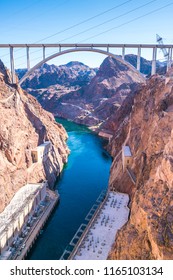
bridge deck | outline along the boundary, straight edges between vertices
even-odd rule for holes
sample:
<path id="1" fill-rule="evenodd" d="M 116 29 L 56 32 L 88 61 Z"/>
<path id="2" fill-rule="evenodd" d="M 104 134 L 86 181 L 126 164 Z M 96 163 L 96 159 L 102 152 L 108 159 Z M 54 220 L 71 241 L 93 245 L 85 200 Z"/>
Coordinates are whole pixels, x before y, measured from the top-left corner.
<path id="1" fill-rule="evenodd" d="M 50 44 L 44 43 L 42 44 L 0 44 L 0 48 L 7 48 L 11 47 L 16 48 L 24 48 L 29 47 L 33 48 L 42 47 L 54 48 L 59 47 L 63 48 L 74 47 L 90 47 L 108 48 L 106 47 L 115 48 L 159 48 L 159 49 L 163 47 L 164 48 L 172 48 L 173 46 L 172 44 L 166 45 L 150 44 L 60 44 L 62 43 L 54 44 Z"/>

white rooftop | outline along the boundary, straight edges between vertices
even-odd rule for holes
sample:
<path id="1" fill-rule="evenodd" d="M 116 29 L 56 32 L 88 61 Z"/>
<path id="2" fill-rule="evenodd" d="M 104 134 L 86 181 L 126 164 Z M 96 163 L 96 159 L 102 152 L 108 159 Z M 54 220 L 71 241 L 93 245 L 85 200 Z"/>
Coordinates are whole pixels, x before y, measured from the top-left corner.
<path id="1" fill-rule="evenodd" d="M 12 220 L 15 214 L 17 214 L 16 215 L 20 213 L 20 209 L 22 206 L 27 204 L 29 200 L 29 197 L 35 194 L 38 190 L 38 189 L 42 188 L 43 184 L 44 183 L 39 183 L 37 184 L 28 184 L 20 188 L 14 196 L 10 202 L 6 207 L 2 213 L 0 213 L 0 235 L 6 227 L 8 225 L 10 225 L 10 223 Z"/>
<path id="2" fill-rule="evenodd" d="M 105 202 L 103 206 L 85 236 L 82 242 L 73 258 L 75 260 L 106 260 L 113 244 L 115 240 L 115 236 L 117 232 L 128 220 L 129 213 L 129 209 L 127 206 L 130 197 L 126 194 L 120 193 L 110 192 L 108 198 Z"/>
<path id="3" fill-rule="evenodd" d="M 131 151 L 129 146 L 123 146 L 122 148 L 124 156 L 127 157 L 131 157 L 132 156 Z"/>
<path id="4" fill-rule="evenodd" d="M 46 146 L 52 142 L 48 141 L 45 141 L 45 142 L 38 146 L 38 147 L 42 147 Z"/>
<path id="5" fill-rule="evenodd" d="M 37 148 L 32 149 L 32 151 L 39 151 L 37 150 L 42 149 L 48 145 L 52 143 L 49 141 L 45 141 L 45 142 L 36 147 Z"/>

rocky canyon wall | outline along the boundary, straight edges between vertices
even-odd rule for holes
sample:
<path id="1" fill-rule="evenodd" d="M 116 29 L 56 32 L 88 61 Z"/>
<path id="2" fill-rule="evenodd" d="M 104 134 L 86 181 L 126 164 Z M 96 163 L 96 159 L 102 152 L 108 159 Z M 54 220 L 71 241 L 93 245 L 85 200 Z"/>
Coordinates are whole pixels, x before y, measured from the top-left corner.
<path id="1" fill-rule="evenodd" d="M 8 203 L 19 188 L 28 183 L 36 183 L 46 179 L 51 187 L 53 186 L 57 177 L 63 168 L 63 164 L 67 161 L 67 157 L 69 152 L 65 142 L 67 138 L 67 135 L 63 127 L 55 122 L 51 113 L 44 111 L 35 98 L 22 91 L 22 90 L 15 85 L 10 84 L 10 80 L 7 72 L 2 63 L 0 61 L 0 213 Z M 48 161 L 41 163 L 34 163 L 30 151 L 45 141 L 51 141 L 52 147 L 48 155 Z"/>
<path id="2" fill-rule="evenodd" d="M 108 147 L 114 159 L 111 170 L 111 174 L 109 184 L 110 188 L 119 191 L 129 193 L 131 200 L 130 204 L 131 212 L 129 221 L 119 232 L 109 257 L 111 259 L 173 259 L 173 130 L 172 126 L 173 120 L 173 83 L 171 79 L 165 83 L 165 78 L 155 75 L 148 80 L 147 85 L 134 94 L 134 99 L 128 104 L 127 102 L 120 108 L 121 112 L 116 112 L 105 124 L 105 128 L 112 129 L 114 135 Z M 122 164 L 122 155 L 121 151 L 122 145 L 128 145 L 131 149 L 133 160 L 132 164 L 129 166 L 133 174 L 136 178 L 136 184 L 132 183 L 127 171 L 123 171 Z M 124 110 L 124 115 L 120 114 Z"/>

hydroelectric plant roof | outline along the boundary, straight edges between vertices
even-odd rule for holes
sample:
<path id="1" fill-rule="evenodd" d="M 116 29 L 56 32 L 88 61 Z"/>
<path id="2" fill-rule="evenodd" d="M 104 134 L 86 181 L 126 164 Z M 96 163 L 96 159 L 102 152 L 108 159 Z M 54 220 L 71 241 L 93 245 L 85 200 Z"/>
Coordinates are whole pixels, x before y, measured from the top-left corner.
<path id="1" fill-rule="evenodd" d="M 35 184 L 28 184 L 20 188 L 14 196 L 10 202 L 6 207 L 2 213 L 0 213 L 0 237 L 1 235 L 7 227 L 9 227 L 13 225 L 12 221 L 14 221 L 21 212 L 23 209 L 37 193 L 39 189 L 40 189 L 43 187 L 43 183 L 39 183 Z"/>
<path id="2" fill-rule="evenodd" d="M 122 149 L 125 157 L 131 157 L 132 156 L 131 151 L 129 146 L 123 146 Z"/>

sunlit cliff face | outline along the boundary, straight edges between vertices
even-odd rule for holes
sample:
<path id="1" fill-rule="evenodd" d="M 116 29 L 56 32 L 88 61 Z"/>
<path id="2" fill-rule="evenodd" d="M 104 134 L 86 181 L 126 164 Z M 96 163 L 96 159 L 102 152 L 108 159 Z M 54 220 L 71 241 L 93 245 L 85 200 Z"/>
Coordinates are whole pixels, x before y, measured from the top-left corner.
<path id="1" fill-rule="evenodd" d="M 8 75 L 2 63 L 1 65 L 0 72 L 0 155 L 0 212 L 4 209 L 18 189 L 28 183 L 36 183 L 47 178 L 51 187 L 54 183 L 57 176 L 62 169 L 64 163 L 67 159 L 68 150 L 65 141 L 67 135 L 62 126 L 55 123 L 53 116 L 42 109 L 35 98 L 26 94 L 20 89 L 19 91 L 8 82 L 8 85 L 6 82 Z M 49 154 L 49 164 L 54 176 L 50 177 L 48 170 L 43 164 L 33 164 L 31 154 L 31 150 L 35 148 L 46 140 L 50 140 L 55 150 Z"/>
<path id="2" fill-rule="evenodd" d="M 158 76 L 154 76 L 148 81 L 146 86 L 136 94 L 131 112 L 132 113 L 126 114 L 126 122 L 121 121 L 121 126 L 114 131 L 114 136 L 111 144 L 109 148 L 114 155 L 115 159 L 112 166 L 110 180 L 110 187 L 126 192 L 131 193 L 131 212 L 130 219 L 126 226 L 120 232 L 109 258 L 118 259 L 173 259 L 173 234 L 172 230 L 173 224 L 173 163 L 172 159 L 173 151 L 173 132 L 172 128 L 173 114 L 173 85 L 172 80 L 165 84 L 165 78 Z M 132 184 L 127 172 L 122 173 L 122 163 L 121 156 L 116 157 L 124 142 L 126 140 L 131 149 L 133 157 L 133 161 L 131 168 L 136 177 L 136 185 Z M 114 122 L 119 123 L 115 113 Z"/>

